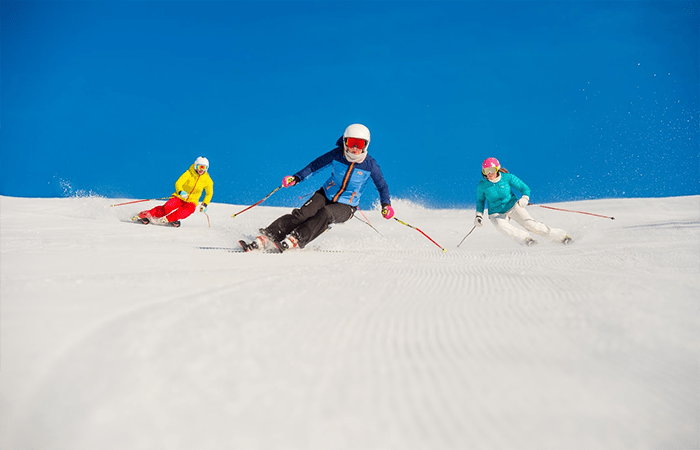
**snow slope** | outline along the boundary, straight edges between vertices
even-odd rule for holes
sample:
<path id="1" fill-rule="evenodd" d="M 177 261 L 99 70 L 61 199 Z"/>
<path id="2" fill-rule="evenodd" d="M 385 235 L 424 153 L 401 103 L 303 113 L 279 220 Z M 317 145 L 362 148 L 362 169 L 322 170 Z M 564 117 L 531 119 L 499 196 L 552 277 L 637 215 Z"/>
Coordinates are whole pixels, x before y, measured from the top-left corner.
<path id="1" fill-rule="evenodd" d="M 196 212 L 180 229 L 123 223 L 134 213 L 157 202 L 109 208 L 123 199 L 96 198 L 38 199 L 0 197 L 0 448 L 9 450 L 260 449 L 367 450 L 382 449 L 607 449 L 698 449 L 700 441 L 700 196 L 670 198 L 593 200 L 550 205 L 617 217 L 615 221 L 530 206 L 533 217 L 569 232 L 576 241 L 570 247 L 543 241 L 536 247 L 522 247 L 499 234 L 490 223 L 474 231 L 458 249 L 457 245 L 472 227 L 474 210 L 432 210 L 397 200 L 396 217 L 424 231 L 448 251 L 444 253 L 418 232 L 374 211 L 364 212 L 378 232 L 356 219 L 334 227 L 304 250 L 281 255 L 233 253 L 225 250 L 290 209 L 260 206 L 231 219 L 244 206 L 212 203 L 210 228 L 204 215 Z"/>

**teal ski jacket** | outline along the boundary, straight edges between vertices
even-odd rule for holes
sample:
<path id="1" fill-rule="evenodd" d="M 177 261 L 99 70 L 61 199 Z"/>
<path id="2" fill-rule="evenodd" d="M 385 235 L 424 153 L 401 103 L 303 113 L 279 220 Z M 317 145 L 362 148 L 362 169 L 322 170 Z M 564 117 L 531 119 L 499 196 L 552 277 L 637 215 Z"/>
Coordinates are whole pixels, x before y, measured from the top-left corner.
<path id="1" fill-rule="evenodd" d="M 488 202 L 488 210 L 489 214 L 500 214 L 508 212 L 518 200 L 511 188 L 515 189 L 523 195 L 530 196 L 531 190 L 523 181 L 513 174 L 500 172 L 500 180 L 494 183 L 485 178 L 478 183 L 477 190 L 477 198 L 476 211 L 483 214 L 485 207 L 485 202 Z"/>

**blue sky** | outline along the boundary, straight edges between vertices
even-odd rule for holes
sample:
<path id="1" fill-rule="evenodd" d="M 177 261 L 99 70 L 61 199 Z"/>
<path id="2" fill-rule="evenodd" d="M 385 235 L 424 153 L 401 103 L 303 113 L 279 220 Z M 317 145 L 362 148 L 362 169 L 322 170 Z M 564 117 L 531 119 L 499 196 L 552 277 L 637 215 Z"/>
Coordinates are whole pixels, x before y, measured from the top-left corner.
<path id="1" fill-rule="evenodd" d="M 532 203 L 615 197 L 657 197 L 700 194 L 699 115 L 700 67 L 699 2 L 571 1 L 253 1 L 3 2 L 1 38 L 1 195 L 47 197 L 92 193 L 108 197 L 155 198 L 170 195 L 176 179 L 200 154 L 210 158 L 216 202 L 250 205 L 281 184 L 281 179 L 330 149 L 349 123 L 359 122 L 369 126 L 373 137 L 369 151 L 380 164 L 393 196 L 432 207 L 449 208 L 474 206 L 481 161 L 492 155 L 532 188 Z M 265 204 L 296 206 L 325 180 L 325 172 L 293 188 L 278 192 Z M 368 209 L 378 197 L 370 185 L 359 207 Z"/>

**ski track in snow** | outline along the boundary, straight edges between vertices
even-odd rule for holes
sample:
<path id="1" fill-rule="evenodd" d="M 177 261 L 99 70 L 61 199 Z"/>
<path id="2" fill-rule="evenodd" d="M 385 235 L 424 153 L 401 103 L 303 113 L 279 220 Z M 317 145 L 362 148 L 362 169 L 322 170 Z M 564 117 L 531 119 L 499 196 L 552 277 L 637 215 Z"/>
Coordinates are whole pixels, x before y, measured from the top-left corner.
<path id="1" fill-rule="evenodd" d="M 568 247 L 540 239 L 536 247 L 522 247 L 501 235 L 488 222 L 456 247 L 472 226 L 474 210 L 430 210 L 399 201 L 394 205 L 399 218 L 422 229 L 448 250 L 446 254 L 414 230 L 393 221 L 384 221 L 376 210 L 365 212 L 383 236 L 355 220 L 335 226 L 303 250 L 282 254 L 227 252 L 289 209 L 259 206 L 232 220 L 239 206 L 211 204 L 211 229 L 202 214 L 192 215 L 179 229 L 121 224 L 141 206 L 108 208 L 116 200 L 99 198 L 27 199 L 1 197 L 1 376 L 0 447 L 43 449 L 391 449 L 692 449 L 700 445 L 700 381 L 698 301 L 700 297 L 700 196 L 660 199 L 623 199 L 562 203 L 559 207 L 616 215 L 616 221 L 532 208 L 532 217 L 568 230 L 576 242 Z"/>

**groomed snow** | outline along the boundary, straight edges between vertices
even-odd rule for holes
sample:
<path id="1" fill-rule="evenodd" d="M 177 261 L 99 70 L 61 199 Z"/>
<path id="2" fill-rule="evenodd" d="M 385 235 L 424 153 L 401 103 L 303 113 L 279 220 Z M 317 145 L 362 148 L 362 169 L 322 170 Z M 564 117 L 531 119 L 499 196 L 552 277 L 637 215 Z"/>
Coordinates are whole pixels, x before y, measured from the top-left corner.
<path id="1" fill-rule="evenodd" d="M 440 450 L 444 449 L 687 450 L 700 448 L 700 196 L 667 198 L 610 199 L 560 203 L 551 206 L 614 216 L 614 220 L 529 206 L 534 218 L 568 231 L 576 242 L 568 247 L 540 239 L 536 247 L 523 247 L 499 234 L 489 222 L 474 231 L 458 249 L 457 245 L 472 227 L 474 210 L 433 210 L 397 200 L 394 205 L 398 219 L 421 229 L 446 249 L 446 254 L 415 230 L 368 210 L 364 212 L 379 233 L 357 219 L 335 226 L 304 250 L 281 255 L 226 252 L 291 208 L 258 206 L 232 219 L 245 205 L 211 204 L 211 228 L 203 214 L 197 212 L 178 229 L 121 222 L 153 202 L 110 208 L 122 200 L 93 197 L 56 199 L 0 197 L 0 448 L 10 450 L 240 449 L 251 450 Z"/>

